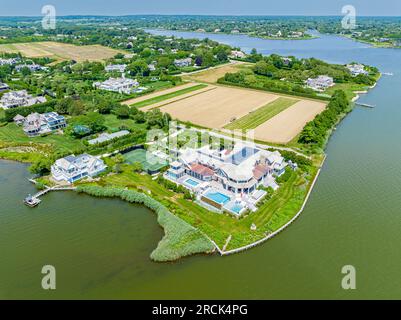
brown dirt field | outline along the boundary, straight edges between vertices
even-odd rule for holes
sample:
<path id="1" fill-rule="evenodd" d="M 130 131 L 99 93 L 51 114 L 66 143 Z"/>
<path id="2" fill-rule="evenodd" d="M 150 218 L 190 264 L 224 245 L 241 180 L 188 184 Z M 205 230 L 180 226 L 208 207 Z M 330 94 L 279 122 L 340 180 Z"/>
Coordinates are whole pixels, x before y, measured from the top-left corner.
<path id="1" fill-rule="evenodd" d="M 100 61 L 111 58 L 120 51 L 110 48 L 98 45 L 79 46 L 55 42 L 33 42 L 31 43 L 21 43 L 0 45 L 0 52 L 21 52 L 22 55 L 32 58 L 43 57 L 49 57 L 54 58 L 60 61 L 65 60 L 70 60 L 83 61 L 87 60 L 92 61 Z"/>
<path id="2" fill-rule="evenodd" d="M 209 85 L 207 87 L 200 89 L 184 94 L 177 96 L 173 98 L 169 99 L 144 107 L 140 108 L 141 111 L 146 111 L 144 112 L 151 110 L 155 108 L 161 108 L 170 104 L 173 103 L 177 102 L 181 100 L 185 100 L 197 95 L 199 95 L 212 90 L 215 90 L 217 87 Z"/>
<path id="3" fill-rule="evenodd" d="M 167 94 L 184 89 L 198 85 L 198 83 L 189 82 L 191 83 L 187 83 L 170 88 L 157 91 L 150 94 L 145 95 L 135 98 L 127 100 L 122 102 L 122 104 L 130 105 L 156 97 L 160 96 L 161 95 Z"/>
<path id="4" fill-rule="evenodd" d="M 234 73 L 238 72 L 241 68 L 247 65 L 251 65 L 248 63 L 240 62 L 236 61 L 236 62 L 226 65 L 203 71 L 202 71 L 184 76 L 185 79 L 189 79 L 195 81 L 205 82 L 210 83 L 217 83 L 217 80 L 223 77 L 227 73 Z"/>
<path id="5" fill-rule="evenodd" d="M 255 129 L 255 137 L 256 139 L 270 142 L 284 144 L 288 143 L 296 137 L 301 132 L 303 128 L 309 121 L 313 120 L 315 116 L 323 111 L 326 107 L 327 103 L 308 100 L 302 100 L 277 115 Z"/>
<path id="6" fill-rule="evenodd" d="M 268 104 L 278 98 L 277 95 L 264 92 L 236 88 L 222 87 L 217 88 L 200 94 L 195 94 L 191 97 L 171 103 L 160 108 L 161 111 L 169 113 L 172 117 L 184 121 L 188 121 L 206 127 L 215 129 L 224 127 L 234 116 L 238 119 L 244 116 L 250 112 Z"/>

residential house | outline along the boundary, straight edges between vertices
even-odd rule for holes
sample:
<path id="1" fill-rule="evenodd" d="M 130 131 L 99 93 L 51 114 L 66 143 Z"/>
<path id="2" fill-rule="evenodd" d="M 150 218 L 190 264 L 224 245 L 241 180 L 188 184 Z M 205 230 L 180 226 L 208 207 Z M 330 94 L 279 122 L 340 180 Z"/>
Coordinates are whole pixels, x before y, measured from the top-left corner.
<path id="1" fill-rule="evenodd" d="M 306 85 L 316 91 L 320 91 L 322 92 L 324 91 L 335 84 L 333 78 L 328 76 L 322 75 L 318 76 L 320 77 L 314 78 L 310 78 L 306 80 Z"/>
<path id="2" fill-rule="evenodd" d="M 19 58 L 14 58 L 4 59 L 0 58 L 0 66 L 5 65 L 13 65 L 17 64 L 20 60 Z"/>
<path id="3" fill-rule="evenodd" d="M 108 72 L 118 72 L 122 73 L 125 72 L 127 65 L 125 64 L 118 64 L 114 65 L 108 65 L 105 67 L 105 71 Z"/>
<path id="4" fill-rule="evenodd" d="M 51 167 L 51 171 L 53 179 L 59 182 L 65 181 L 63 182 L 73 183 L 83 178 L 90 177 L 94 177 L 104 171 L 107 167 L 103 161 L 103 160 L 88 154 L 82 154 L 77 156 L 73 155 L 68 156 L 57 160 Z"/>
<path id="5" fill-rule="evenodd" d="M 35 104 L 42 103 L 46 102 L 46 98 L 41 96 L 36 97 L 32 97 L 34 96 L 28 94 L 26 90 L 21 90 L 19 91 L 13 91 L 4 93 L 0 100 L 0 107 L 4 109 L 8 109 L 17 107 L 30 106 Z"/>
<path id="6" fill-rule="evenodd" d="M 42 71 L 43 70 L 47 70 L 47 68 L 37 64 L 21 64 L 16 66 L 15 69 L 18 72 L 20 72 L 22 69 L 27 68 L 32 72 Z"/>
<path id="7" fill-rule="evenodd" d="M 361 64 L 350 64 L 345 67 L 350 71 L 351 75 L 355 77 L 361 74 L 364 75 L 368 75 L 369 73 L 366 69 L 365 71 L 365 66 Z"/>
<path id="8" fill-rule="evenodd" d="M 179 180 L 186 176 L 195 178 L 201 182 L 213 182 L 218 184 L 221 189 L 235 194 L 242 193 L 249 194 L 255 191 L 259 185 L 263 184 L 265 180 L 268 176 L 278 176 L 284 173 L 287 164 L 278 151 L 272 152 L 265 150 L 259 149 L 252 145 L 252 146 L 238 144 L 231 150 L 221 150 L 212 148 L 207 146 L 197 149 L 186 148 L 188 149 L 178 151 L 178 160 L 171 164 L 166 176 L 174 180 Z"/>
<path id="9" fill-rule="evenodd" d="M 97 89 L 115 92 L 129 94 L 133 93 L 138 86 L 139 86 L 139 82 L 137 80 L 126 78 L 124 76 L 120 78 L 110 78 L 107 80 L 103 82 L 96 82 L 92 85 Z"/>
<path id="10" fill-rule="evenodd" d="M 66 128 L 66 122 L 64 117 L 55 112 L 50 112 L 45 114 L 33 113 L 29 114 L 26 118 L 20 115 L 15 116 L 13 120 L 18 125 L 22 125 L 24 131 L 26 135 L 31 136 L 35 136 L 46 133 L 49 133 L 59 129 Z"/>
<path id="11" fill-rule="evenodd" d="M 244 52 L 235 50 L 232 50 L 230 54 L 230 57 L 233 58 L 239 58 L 241 59 L 246 57 L 246 54 Z"/>
<path id="12" fill-rule="evenodd" d="M 175 59 L 174 61 L 174 65 L 177 67 L 187 67 L 192 65 L 192 58 L 186 58 L 182 59 Z"/>

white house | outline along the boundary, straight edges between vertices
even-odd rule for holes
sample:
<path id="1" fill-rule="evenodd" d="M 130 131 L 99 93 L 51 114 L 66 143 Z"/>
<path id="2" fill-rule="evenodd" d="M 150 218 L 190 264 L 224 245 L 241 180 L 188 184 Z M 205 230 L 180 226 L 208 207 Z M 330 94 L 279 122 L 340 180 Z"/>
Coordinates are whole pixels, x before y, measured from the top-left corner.
<path id="1" fill-rule="evenodd" d="M 139 82 L 137 80 L 126 78 L 124 76 L 120 78 L 110 78 L 107 80 L 103 82 L 96 82 L 92 85 L 96 88 L 102 90 L 111 91 L 115 92 L 128 94 L 133 93 L 138 86 L 139 86 Z"/>
<path id="2" fill-rule="evenodd" d="M 235 58 L 239 58 L 241 59 L 246 57 L 246 54 L 244 52 L 235 50 L 232 50 L 230 54 L 230 57 Z"/>
<path id="3" fill-rule="evenodd" d="M 172 163 L 166 175 L 175 180 L 182 178 L 185 174 L 203 182 L 214 181 L 224 190 L 235 194 L 242 193 L 250 194 L 256 190 L 259 185 L 264 183 L 267 176 L 279 176 L 284 173 L 287 164 L 278 151 L 272 152 L 265 150 L 259 149 L 253 146 L 237 144 L 232 150 L 222 150 L 214 149 L 209 146 L 205 146 L 198 149 L 193 149 L 189 148 L 179 151 L 178 161 Z"/>
<path id="4" fill-rule="evenodd" d="M 55 112 L 43 113 L 45 114 L 33 113 L 29 114 L 26 118 L 20 115 L 15 116 L 13 120 L 18 125 L 22 125 L 24 131 L 26 135 L 31 136 L 35 136 L 46 133 L 49 133 L 59 129 L 66 128 L 66 122 L 64 117 Z"/>
<path id="5" fill-rule="evenodd" d="M 86 177 L 94 177 L 104 171 L 107 167 L 103 161 L 103 160 L 88 154 L 83 154 L 78 156 L 72 155 L 57 160 L 51 167 L 51 171 L 53 179 L 60 182 L 63 181 L 70 183 L 72 183 Z"/>
<path id="6" fill-rule="evenodd" d="M 0 100 L 0 107 L 4 109 L 8 109 L 18 107 L 26 106 L 30 106 L 35 104 L 42 103 L 46 102 L 46 98 L 41 96 L 37 97 L 33 97 L 33 96 L 28 94 L 26 90 L 22 90 L 18 91 L 13 91 L 4 93 Z"/>
<path id="7" fill-rule="evenodd" d="M 187 67 L 192 65 L 192 58 L 186 58 L 182 59 L 175 59 L 174 61 L 174 65 L 177 67 Z"/>
<path id="8" fill-rule="evenodd" d="M 37 64 L 20 64 L 22 65 L 17 65 L 15 68 L 16 71 L 19 72 L 24 68 L 28 68 L 31 72 L 34 72 L 43 70 L 47 70 L 47 68 Z"/>
<path id="9" fill-rule="evenodd" d="M 118 72 L 122 73 L 125 72 L 127 65 L 125 64 L 118 64 L 114 65 L 108 65 L 105 67 L 105 71 L 108 72 Z"/>
<path id="10" fill-rule="evenodd" d="M 320 77 L 314 78 L 310 78 L 306 80 L 306 85 L 316 91 L 324 91 L 335 84 L 333 78 L 328 76 L 322 75 L 318 76 Z"/>
<path id="11" fill-rule="evenodd" d="M 365 66 L 361 64 L 350 64 L 345 67 L 350 71 L 351 75 L 355 77 L 361 74 L 364 75 L 368 75 L 369 73 L 366 69 L 365 71 Z"/>
<path id="12" fill-rule="evenodd" d="M 0 66 L 5 65 L 13 65 L 17 64 L 20 60 L 19 58 L 15 58 L 5 59 L 0 58 Z"/>

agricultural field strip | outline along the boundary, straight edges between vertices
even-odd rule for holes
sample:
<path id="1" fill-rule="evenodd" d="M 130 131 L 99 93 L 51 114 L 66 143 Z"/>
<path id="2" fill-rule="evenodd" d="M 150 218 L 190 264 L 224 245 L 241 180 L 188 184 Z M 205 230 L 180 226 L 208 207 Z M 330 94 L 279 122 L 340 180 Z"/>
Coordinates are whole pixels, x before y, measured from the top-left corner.
<path id="1" fill-rule="evenodd" d="M 239 129 L 245 130 L 249 129 L 253 129 L 257 127 L 281 112 L 298 102 L 299 100 L 280 97 L 276 100 L 258 109 L 239 119 L 238 119 L 227 125 L 223 128 L 232 130 Z"/>
<path id="2" fill-rule="evenodd" d="M 248 63 L 240 62 L 236 62 L 213 68 L 186 75 L 184 75 L 184 79 L 202 82 L 211 83 L 217 83 L 217 80 L 223 77 L 227 73 L 233 73 L 237 72 L 242 68 L 251 65 Z"/>
<path id="3" fill-rule="evenodd" d="M 204 92 L 187 98 L 188 99 L 173 102 L 160 108 L 162 112 L 166 112 L 172 115 L 172 117 L 184 121 L 188 121 L 206 127 L 215 129 L 224 127 L 227 124 L 234 118 L 240 118 L 246 115 L 250 112 L 259 108 L 277 99 L 278 95 L 257 91 L 251 91 L 244 89 L 220 86 L 216 86 L 214 90 Z"/>
<path id="4" fill-rule="evenodd" d="M 314 119 L 316 115 L 320 113 L 327 107 L 327 103 L 308 100 L 301 100 L 270 119 L 262 124 L 255 128 L 255 138 L 259 140 L 266 141 L 274 143 L 285 144 L 289 142 L 297 136 L 308 122 Z"/>
<path id="5" fill-rule="evenodd" d="M 0 45 L 0 52 L 7 52 L 14 53 L 19 52 L 23 55 L 29 58 L 42 57 L 49 57 L 56 58 L 59 60 L 72 60 L 82 61 L 86 60 L 95 61 L 100 61 L 106 59 L 111 58 L 120 51 L 111 48 L 98 45 L 76 46 L 76 45 L 53 42 L 35 42 L 31 43 L 21 43 Z"/>
<path id="6" fill-rule="evenodd" d="M 186 93 L 186 94 L 175 97 L 147 107 L 141 108 L 142 111 L 149 111 L 155 109 L 161 108 L 184 100 L 189 99 L 207 92 L 217 89 L 218 88 L 214 87 L 208 86 L 208 87 L 201 89 L 198 90 L 194 92 Z"/>
<path id="7" fill-rule="evenodd" d="M 198 85 L 198 83 L 193 82 L 190 82 L 182 84 L 176 86 L 172 88 L 164 89 L 145 95 L 136 98 L 132 98 L 121 102 L 122 104 L 129 105 L 129 106 L 134 104 L 154 98 L 162 95 L 167 94 L 181 90 L 186 88 L 193 87 Z"/>
<path id="8" fill-rule="evenodd" d="M 148 106 L 157 104 L 157 103 L 172 99 L 176 97 L 179 97 L 188 93 L 192 93 L 194 91 L 202 89 L 209 87 L 205 84 L 200 84 L 186 88 L 181 89 L 173 92 L 168 93 L 153 97 L 143 101 L 135 103 L 131 105 L 132 107 L 143 108 Z"/>

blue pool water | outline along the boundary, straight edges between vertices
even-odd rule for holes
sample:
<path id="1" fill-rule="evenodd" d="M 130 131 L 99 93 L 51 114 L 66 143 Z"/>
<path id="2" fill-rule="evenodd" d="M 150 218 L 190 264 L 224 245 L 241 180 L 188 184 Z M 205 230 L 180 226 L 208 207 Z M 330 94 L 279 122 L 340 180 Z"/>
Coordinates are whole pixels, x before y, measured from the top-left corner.
<path id="1" fill-rule="evenodd" d="M 184 181 L 186 182 L 185 183 L 193 187 L 195 187 L 199 185 L 199 182 L 196 181 L 192 179 L 188 179 Z"/>
<path id="2" fill-rule="evenodd" d="M 239 204 L 234 204 L 230 207 L 228 207 L 229 210 L 237 214 L 241 214 L 240 213 L 243 208 L 243 206 Z"/>
<path id="3" fill-rule="evenodd" d="M 227 196 L 219 192 L 211 191 L 204 196 L 215 202 L 219 204 L 223 205 L 229 201 L 230 201 L 230 197 Z"/>

